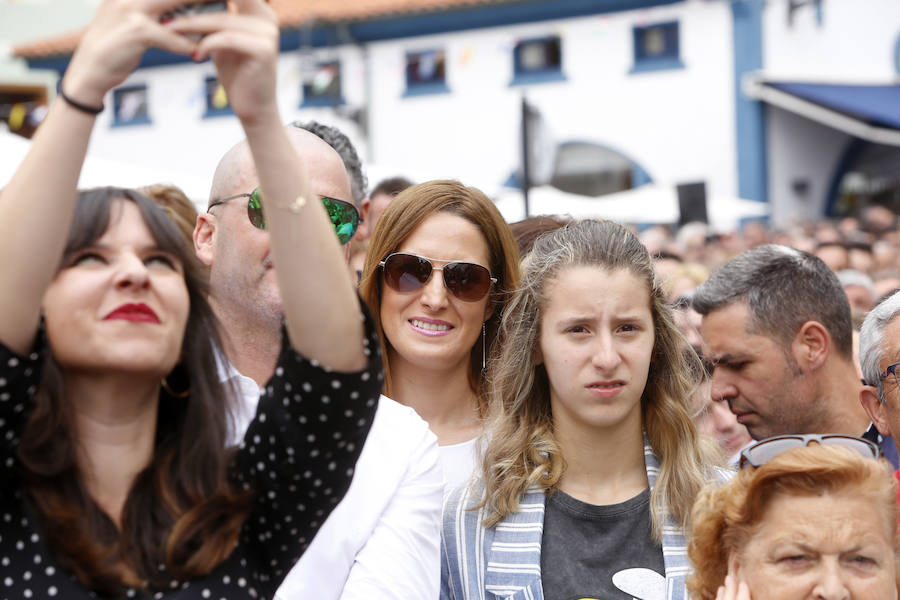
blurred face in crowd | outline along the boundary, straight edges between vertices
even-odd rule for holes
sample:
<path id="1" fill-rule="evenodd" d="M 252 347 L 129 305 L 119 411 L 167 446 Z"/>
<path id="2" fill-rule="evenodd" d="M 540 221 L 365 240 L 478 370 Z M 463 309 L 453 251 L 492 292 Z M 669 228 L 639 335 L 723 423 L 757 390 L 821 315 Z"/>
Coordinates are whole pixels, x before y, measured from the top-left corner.
<path id="1" fill-rule="evenodd" d="M 849 264 L 849 259 L 847 250 L 843 246 L 837 245 L 826 245 L 815 250 L 814 254 L 824 262 L 835 273 L 848 268 Z"/>
<path id="2" fill-rule="evenodd" d="M 753 600 L 804 600 L 808 599 L 837 600 L 892 600 L 897 598 L 897 584 L 895 580 L 895 555 L 893 547 L 893 529 L 897 526 L 878 502 L 854 489 L 815 496 L 776 495 L 769 501 L 757 531 L 740 551 L 729 559 L 729 573 L 748 585 Z"/>
<path id="3" fill-rule="evenodd" d="M 814 401 L 814 394 L 794 358 L 778 341 L 765 335 L 750 332 L 750 312 L 746 302 L 736 302 L 710 312 L 702 318 L 701 333 L 704 344 L 704 354 L 715 366 L 712 378 L 712 400 L 726 401 L 740 424 L 745 425 L 752 437 L 757 440 L 780 434 L 815 431 L 813 424 L 817 408 Z"/>
<path id="4" fill-rule="evenodd" d="M 718 443 L 726 458 L 732 457 L 753 440 L 745 426 L 740 424 L 725 402 L 713 401 L 711 395 L 711 385 L 707 382 L 699 387 L 693 398 L 695 410 L 694 422 L 699 432 L 713 439 Z"/>
<path id="5" fill-rule="evenodd" d="M 877 279 L 873 281 L 876 292 L 877 298 L 880 299 L 900 288 L 900 277 L 889 277 L 891 276 Z"/>
<path id="6" fill-rule="evenodd" d="M 364 217 L 369 233 L 374 232 L 374 229 L 383 212 L 392 201 L 395 196 L 391 194 L 383 193 L 377 193 L 368 199 L 368 208 Z"/>
<path id="7" fill-rule="evenodd" d="M 852 309 L 866 313 L 874 307 L 876 300 L 872 292 L 867 287 L 859 285 L 845 285 L 844 289 Z"/>
<path id="8" fill-rule="evenodd" d="M 848 256 L 848 260 L 849 268 L 856 270 L 862 273 L 868 274 L 872 274 L 875 265 L 873 253 L 865 249 L 859 248 L 850 248 Z"/>
<path id="9" fill-rule="evenodd" d="M 898 251 L 891 242 L 880 240 L 873 243 L 873 271 L 877 273 L 879 271 L 896 268 Z"/>

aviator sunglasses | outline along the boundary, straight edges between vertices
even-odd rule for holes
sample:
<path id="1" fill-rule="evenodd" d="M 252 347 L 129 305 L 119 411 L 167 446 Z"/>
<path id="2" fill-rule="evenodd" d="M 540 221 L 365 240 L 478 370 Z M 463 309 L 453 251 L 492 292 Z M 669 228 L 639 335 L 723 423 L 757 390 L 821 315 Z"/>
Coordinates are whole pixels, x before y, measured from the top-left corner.
<path id="1" fill-rule="evenodd" d="M 785 435 L 772 437 L 762 440 L 747 448 L 741 452 L 740 465 L 741 470 L 747 466 L 759 467 L 781 454 L 793 449 L 807 446 L 813 442 L 823 445 L 849 448 L 866 458 L 880 458 L 881 452 L 878 445 L 866 439 L 854 436 L 841 434 L 807 434 L 805 435 Z"/>
<path id="2" fill-rule="evenodd" d="M 498 282 L 486 267 L 474 263 L 454 261 L 440 267 L 433 266 L 433 259 L 407 253 L 392 253 L 380 262 L 386 284 L 395 291 L 403 293 L 415 291 L 425 285 L 430 279 L 434 271 L 441 271 L 444 284 L 448 291 L 458 299 L 468 302 L 480 301 L 488 292 L 492 284 Z"/>
<path id="3" fill-rule="evenodd" d="M 355 206 L 348 202 L 323 196 L 321 199 L 324 205 L 341 244 L 343 245 L 350 241 L 356 232 L 359 225 L 362 221 Z M 259 188 L 255 188 L 251 193 L 242 193 L 211 202 L 207 210 L 231 200 L 244 197 L 248 197 L 247 214 L 249 220 L 254 227 L 263 230 L 267 230 L 267 222 L 263 210 Z"/>

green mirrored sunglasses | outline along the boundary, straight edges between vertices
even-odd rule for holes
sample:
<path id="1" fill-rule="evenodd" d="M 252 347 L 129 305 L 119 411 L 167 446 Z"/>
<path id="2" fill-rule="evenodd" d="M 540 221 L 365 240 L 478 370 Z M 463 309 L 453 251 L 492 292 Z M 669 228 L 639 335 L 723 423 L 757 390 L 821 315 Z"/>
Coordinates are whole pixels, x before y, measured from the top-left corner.
<path id="1" fill-rule="evenodd" d="M 349 242 L 355 234 L 362 220 L 355 206 L 345 201 L 327 197 L 321 198 L 340 242 L 343 245 Z M 238 194 L 211 202 L 208 206 L 208 210 L 215 206 L 222 204 L 231 200 L 244 197 L 248 198 L 247 215 L 251 224 L 258 229 L 267 230 L 267 222 L 263 210 L 260 191 L 257 187 L 252 192 Z"/>

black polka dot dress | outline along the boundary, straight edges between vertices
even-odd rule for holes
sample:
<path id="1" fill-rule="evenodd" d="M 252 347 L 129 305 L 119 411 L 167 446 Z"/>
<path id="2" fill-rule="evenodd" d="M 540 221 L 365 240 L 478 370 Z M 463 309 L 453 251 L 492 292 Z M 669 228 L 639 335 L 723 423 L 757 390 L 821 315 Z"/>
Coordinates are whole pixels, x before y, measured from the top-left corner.
<path id="1" fill-rule="evenodd" d="M 323 522 L 348 489 L 355 464 L 372 421 L 382 386 L 381 357 L 370 316 L 366 318 L 365 350 L 369 360 L 364 371 L 349 374 L 331 372 L 293 352 L 285 340 L 275 373 L 263 391 L 256 414 L 238 451 L 235 474 L 240 483 L 254 488 L 255 506 L 243 526 L 239 542 L 232 554 L 207 577 L 186 582 L 172 580 L 167 589 L 129 589 L 125 598 L 241 600 L 272 597 L 281 581 L 308 545 Z M 19 489 L 15 473 L 15 446 L 37 385 L 44 348 L 23 357 L 0 345 L 0 492 L 0 599 L 62 598 L 69 599 L 96 598 L 55 562 Z"/>

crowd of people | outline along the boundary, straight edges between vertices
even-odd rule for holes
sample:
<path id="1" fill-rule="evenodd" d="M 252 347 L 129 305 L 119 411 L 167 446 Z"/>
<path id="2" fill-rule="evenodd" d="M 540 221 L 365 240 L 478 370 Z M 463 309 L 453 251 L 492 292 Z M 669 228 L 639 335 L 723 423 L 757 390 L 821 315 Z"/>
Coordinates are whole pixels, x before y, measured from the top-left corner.
<path id="1" fill-rule="evenodd" d="M 772 231 L 757 221 L 725 234 L 699 223 L 637 230 L 613 222 L 544 215 L 508 225 L 485 193 L 456 181 L 385 180 L 369 190 L 360 157 L 341 130 L 314 122 L 283 123 L 276 103 L 277 20 L 264 0 L 233 0 L 228 11 L 162 19 L 178 0 L 104 0 L 75 53 L 29 153 L 0 194 L 0 287 L 9 291 L 0 298 L 0 597 L 11 598 L 547 599 L 604 598 L 735 600 L 778 598 L 898 598 L 897 452 L 891 433 L 900 429 L 900 272 L 897 219 L 887 209 L 871 206 L 859 218 Z M 125 80 L 149 46 L 213 62 L 246 137 L 222 155 L 202 213 L 175 187 L 75 189 L 95 120 L 109 91 Z"/>

